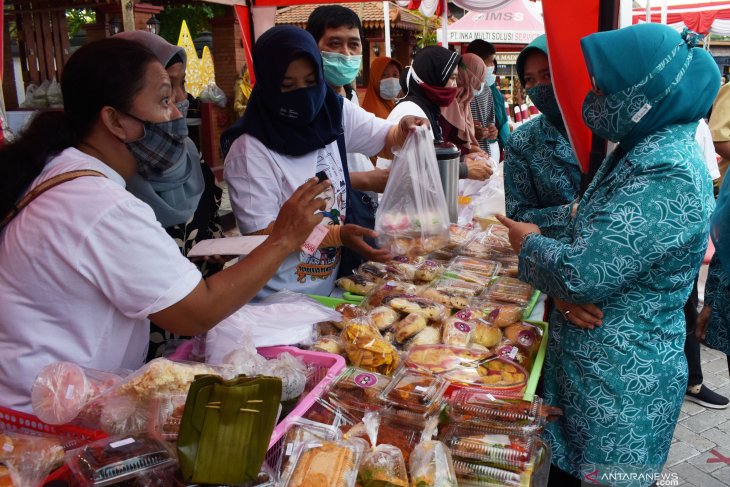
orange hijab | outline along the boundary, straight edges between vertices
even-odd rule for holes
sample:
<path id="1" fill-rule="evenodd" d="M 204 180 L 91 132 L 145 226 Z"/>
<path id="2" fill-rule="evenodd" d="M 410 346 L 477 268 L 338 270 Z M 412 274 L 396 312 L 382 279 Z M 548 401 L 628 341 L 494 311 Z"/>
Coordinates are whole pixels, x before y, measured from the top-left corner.
<path id="1" fill-rule="evenodd" d="M 365 96 L 362 103 L 362 108 L 380 118 L 386 119 L 396 104 L 394 100 L 384 100 L 380 95 L 380 82 L 384 71 L 389 64 L 395 64 L 401 72 L 403 66 L 395 59 L 388 57 L 377 57 L 371 64 L 369 82 Z"/>
<path id="2" fill-rule="evenodd" d="M 455 99 L 449 106 L 441 108 L 441 113 L 447 121 L 457 129 L 459 138 L 465 141 L 465 145 L 478 145 L 475 134 L 475 127 L 469 104 L 474 97 L 473 90 L 478 90 L 486 77 L 486 65 L 476 54 L 467 54 L 463 55 L 457 76 L 457 95 Z"/>

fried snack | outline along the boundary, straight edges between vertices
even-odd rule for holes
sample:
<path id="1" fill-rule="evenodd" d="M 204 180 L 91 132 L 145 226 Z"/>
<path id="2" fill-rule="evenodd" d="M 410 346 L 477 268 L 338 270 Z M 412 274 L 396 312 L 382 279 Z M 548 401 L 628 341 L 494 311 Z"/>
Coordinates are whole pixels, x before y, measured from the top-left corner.
<path id="1" fill-rule="evenodd" d="M 462 347 L 466 347 L 470 342 L 473 331 L 476 325 L 474 322 L 470 322 L 464 321 L 456 317 L 451 317 L 444 321 L 442 327 L 442 335 L 443 343 L 447 345 Z"/>
<path id="2" fill-rule="evenodd" d="M 485 352 L 472 349 L 442 345 L 420 345 L 422 346 L 412 347 L 406 359 L 406 364 L 412 368 L 437 374 L 458 368 L 464 364 L 474 367 L 475 365 L 489 358 L 493 354 L 490 352 Z"/>
<path id="3" fill-rule="evenodd" d="M 503 338 L 499 345 L 493 349 L 495 354 L 506 359 L 513 361 L 518 364 L 527 369 L 530 369 L 532 363 L 531 358 L 531 354 L 525 349 L 511 341 L 505 338 Z"/>
<path id="4" fill-rule="evenodd" d="M 525 310 L 524 306 L 512 303 L 501 303 L 489 300 L 480 304 L 479 308 L 483 310 L 485 317 L 484 316 L 485 321 L 492 323 L 501 328 L 505 328 L 513 324 L 521 321 Z"/>
<path id="5" fill-rule="evenodd" d="M 414 284 L 396 281 L 388 281 L 372 291 L 366 298 L 367 305 L 370 307 L 377 307 L 383 305 L 383 301 L 390 297 L 404 295 L 415 295 L 419 288 Z"/>
<path id="6" fill-rule="evenodd" d="M 47 473 L 60 466 L 64 463 L 64 450 L 58 438 L 43 436 L 33 436 L 12 432 L 0 434 L 0 463 L 15 469 L 20 479 L 26 479 L 45 476 L 43 472 Z"/>
<path id="7" fill-rule="evenodd" d="M 522 322 L 511 325 L 504 329 L 504 337 L 527 351 L 533 356 L 539 348 L 542 338 L 541 330 L 536 326 L 529 323 Z"/>
<path id="8" fill-rule="evenodd" d="M 400 321 L 394 325 L 395 338 L 398 343 L 403 343 L 410 338 L 414 336 L 426 328 L 427 324 L 426 318 L 421 313 L 411 313 Z"/>
<path id="9" fill-rule="evenodd" d="M 400 360 L 397 350 L 381 336 L 377 329 L 372 325 L 357 323 L 351 323 L 346 326 L 341 335 L 349 361 L 353 365 L 368 370 L 388 375 L 392 374 L 398 365 Z"/>
<path id="10" fill-rule="evenodd" d="M 502 332 L 500 328 L 492 324 L 485 322 L 477 322 L 471 337 L 471 343 L 480 345 L 488 348 L 493 347 L 500 343 L 502 336 Z"/>
<path id="11" fill-rule="evenodd" d="M 443 271 L 443 267 L 437 262 L 433 260 L 425 260 L 418 266 L 415 272 L 414 278 L 419 281 L 426 282 L 430 282 L 437 278 Z"/>
<path id="12" fill-rule="evenodd" d="M 326 321 L 315 324 L 315 330 L 318 336 L 322 337 L 332 335 L 337 335 L 341 330 L 342 325 L 341 322 Z"/>
<path id="13" fill-rule="evenodd" d="M 409 469 L 411 476 L 411 487 L 457 487 L 458 483 L 454 469 L 452 458 L 448 448 L 444 444 L 439 441 L 434 441 L 426 440 L 419 443 L 412 452 L 409 462 Z"/>
<path id="14" fill-rule="evenodd" d="M 148 363 L 134 375 L 130 376 L 126 381 L 122 383 L 116 391 L 119 394 L 130 394 L 139 399 L 168 395 L 187 394 L 188 390 L 196 375 L 203 375 L 207 374 L 220 375 L 219 370 L 204 364 L 175 362 L 162 358 L 157 358 Z"/>
<path id="15" fill-rule="evenodd" d="M 523 305 L 528 303 L 534 292 L 534 288 L 528 284 L 513 278 L 503 276 L 498 278 L 490 287 L 488 291 L 488 295 L 490 299 L 497 301 L 512 303 Z"/>
<path id="16" fill-rule="evenodd" d="M 440 343 L 441 338 L 441 334 L 439 328 L 428 326 L 414 336 L 408 344 L 406 348 L 421 345 L 427 345 L 436 344 Z"/>
<path id="17" fill-rule="evenodd" d="M 433 300 L 435 302 L 443 305 L 450 309 L 462 309 L 468 307 L 471 297 L 461 289 L 456 288 L 452 289 L 447 289 L 427 288 L 422 294 L 423 297 Z"/>
<path id="18" fill-rule="evenodd" d="M 351 476 L 356 467 L 356 457 L 352 449 L 346 446 L 331 442 L 322 442 L 319 446 L 305 449 L 299 458 L 287 485 L 289 487 L 304 487 L 345 486 L 350 484 L 344 479 Z"/>
<path id="19" fill-rule="evenodd" d="M 361 317 L 366 315 L 367 311 L 360 307 L 354 304 L 344 303 L 340 303 L 335 309 L 335 311 L 339 312 L 343 315 L 343 320 L 351 320 L 355 318 Z"/>
<path id="20" fill-rule="evenodd" d="M 345 291 L 359 295 L 366 295 L 379 284 L 375 281 L 372 281 L 354 273 L 353 275 L 341 278 L 337 280 L 337 285 Z"/>
<path id="21" fill-rule="evenodd" d="M 327 335 L 319 338 L 312 346 L 312 350 L 340 355 L 345 355 L 345 350 L 344 345 L 339 337 L 335 335 Z"/>
<path id="22" fill-rule="evenodd" d="M 386 306 L 380 306 L 373 309 L 368 313 L 367 318 L 381 331 L 385 330 L 391 327 L 400 317 L 399 313 L 390 307 Z"/>
<path id="23" fill-rule="evenodd" d="M 477 370 L 481 377 L 478 382 L 479 384 L 490 385 L 512 386 L 522 384 L 527 381 L 527 374 L 525 369 L 514 363 L 500 358 L 495 358 L 479 366 Z"/>
<path id="24" fill-rule="evenodd" d="M 426 319 L 437 320 L 443 319 L 446 315 L 446 310 L 444 306 L 431 300 L 410 295 L 403 295 L 396 297 L 389 297 L 386 304 L 398 311 L 409 314 L 416 313 L 423 315 Z"/>

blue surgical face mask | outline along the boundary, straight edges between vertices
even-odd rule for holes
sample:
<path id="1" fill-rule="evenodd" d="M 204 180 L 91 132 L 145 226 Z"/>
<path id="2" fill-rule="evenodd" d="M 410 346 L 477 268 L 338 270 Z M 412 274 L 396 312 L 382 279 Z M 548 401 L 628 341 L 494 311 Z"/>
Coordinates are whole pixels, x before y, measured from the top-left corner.
<path id="1" fill-rule="evenodd" d="M 379 89 L 381 98 L 388 100 L 392 100 L 396 98 L 400 92 L 401 88 L 400 83 L 398 78 L 385 78 L 380 81 L 380 89 Z"/>
<path id="2" fill-rule="evenodd" d="M 672 89 L 683 77 L 693 57 L 693 50 L 690 49 L 684 64 L 679 73 L 668 87 L 652 99 L 648 98 L 645 93 L 645 88 L 649 81 L 656 77 L 677 54 L 678 50 L 687 46 L 683 43 L 674 48 L 643 80 L 623 90 L 606 95 L 600 95 L 591 90 L 586 96 L 583 103 L 583 120 L 593 133 L 613 142 L 619 142 L 624 139 L 653 107 L 670 93 Z"/>
<path id="3" fill-rule="evenodd" d="M 486 68 L 486 81 L 485 79 L 486 86 L 493 86 L 496 81 L 496 76 L 494 73 L 494 66 L 490 66 Z"/>
<path id="4" fill-rule="evenodd" d="M 353 81 L 356 77 L 359 71 L 362 61 L 362 55 L 357 55 L 349 56 L 338 53 L 321 51 L 325 79 L 330 85 L 337 86 L 343 86 Z"/>

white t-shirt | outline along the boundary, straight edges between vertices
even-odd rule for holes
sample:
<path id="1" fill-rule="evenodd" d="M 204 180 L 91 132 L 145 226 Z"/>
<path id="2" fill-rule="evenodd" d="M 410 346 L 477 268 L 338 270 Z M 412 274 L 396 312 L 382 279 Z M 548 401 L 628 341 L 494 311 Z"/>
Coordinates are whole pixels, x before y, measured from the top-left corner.
<path id="1" fill-rule="evenodd" d="M 126 190 L 122 177 L 100 161 L 73 148 L 68 148 L 48 163 L 32 186 L 55 175 L 79 169 L 92 169 L 103 173 L 108 177 L 83 177 L 63 183 L 43 193 L 10 222 L 0 234 L 0 381 L 0 406 L 30 412 L 30 389 L 38 372 L 53 361 L 71 361 L 92 369 L 111 370 L 119 368 L 135 369 L 143 365 L 149 339 L 149 315 L 173 305 L 189 294 L 200 281 L 201 275 L 195 266 L 182 256 L 177 246 L 157 221 L 151 208 Z"/>
<path id="2" fill-rule="evenodd" d="M 711 131 L 704 119 L 700 119 L 696 131 L 695 138 L 699 145 L 703 154 L 705 162 L 712 179 L 715 180 L 720 178 L 721 176 L 718 164 Z"/>
<path id="3" fill-rule="evenodd" d="M 402 101 L 404 102 L 397 103 L 394 108 L 390 113 L 387 119 L 389 121 L 396 124 L 405 116 L 409 115 L 428 119 L 427 115 L 420 106 L 413 102 L 409 101 Z M 376 167 L 383 169 L 387 169 L 391 166 L 392 160 L 379 157 L 376 162 Z M 431 128 L 429 125 L 429 133 L 432 140 L 433 140 L 433 133 Z"/>
<path id="4" fill-rule="evenodd" d="M 361 153 L 347 152 L 347 158 L 348 166 L 350 173 L 359 172 L 365 172 L 372 171 L 375 167 L 371 161 L 370 158 Z M 351 102 L 360 108 L 357 92 L 353 90 Z"/>
<path id="5" fill-rule="evenodd" d="M 283 204 L 298 187 L 321 171 L 325 172 L 331 183 L 334 194 L 325 213 L 325 224 L 342 224 L 345 218 L 346 208 L 346 188 L 339 150 L 335 141 L 321 149 L 296 157 L 281 154 L 269 149 L 256 138 L 248 134 L 244 134 L 235 140 L 226 158 L 224 169 L 224 177 L 228 185 L 231 204 L 240 232 L 245 235 L 262 230 L 275 220 Z M 257 296 L 261 298 L 283 289 L 312 294 L 329 295 L 333 289 L 339 263 L 340 250 L 331 249 L 319 249 L 313 256 L 300 252 L 287 257 L 277 272 Z M 387 134 L 392 124 L 383 120 L 345 100 L 343 104 L 343 121 L 345 143 L 349 151 L 371 156 L 380 152 L 384 145 Z"/>

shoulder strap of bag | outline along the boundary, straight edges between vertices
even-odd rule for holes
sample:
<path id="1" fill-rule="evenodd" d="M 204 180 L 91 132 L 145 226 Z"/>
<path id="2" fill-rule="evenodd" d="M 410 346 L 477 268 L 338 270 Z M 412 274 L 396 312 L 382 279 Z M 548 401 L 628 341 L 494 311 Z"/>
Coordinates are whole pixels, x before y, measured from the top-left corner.
<path id="1" fill-rule="evenodd" d="M 36 186 L 27 193 L 0 222 L 0 229 L 2 229 L 26 207 L 34 200 L 43 193 L 56 186 L 65 182 L 81 177 L 87 176 L 106 177 L 103 173 L 93 170 L 77 170 L 60 174 L 44 181 Z"/>

